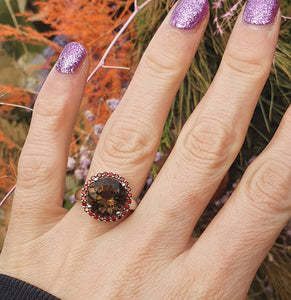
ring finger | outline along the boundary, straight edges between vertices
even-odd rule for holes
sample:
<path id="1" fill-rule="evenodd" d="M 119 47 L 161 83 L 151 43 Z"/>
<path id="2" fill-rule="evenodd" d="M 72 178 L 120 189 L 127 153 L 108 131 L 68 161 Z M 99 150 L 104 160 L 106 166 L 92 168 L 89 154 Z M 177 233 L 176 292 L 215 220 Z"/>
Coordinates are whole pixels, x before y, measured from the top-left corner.
<path id="1" fill-rule="evenodd" d="M 99 172 L 108 171 L 116 173 L 126 178 L 132 189 L 133 198 L 137 198 L 141 192 L 158 147 L 164 124 L 173 99 L 190 65 L 206 26 L 209 5 L 207 1 L 199 1 L 193 0 L 188 2 L 182 1 L 171 17 L 171 12 L 166 18 L 155 35 L 144 55 L 137 69 L 130 85 L 120 104 L 106 124 L 94 155 L 88 177 Z M 90 224 L 96 233 L 96 222 L 84 214 L 79 203 L 70 211 L 74 218 Z M 100 222 L 97 230 L 99 234 L 107 230 L 116 223 L 105 224 Z M 189 14 L 185 20 L 185 11 Z M 193 4 L 197 5 L 193 9 Z"/>

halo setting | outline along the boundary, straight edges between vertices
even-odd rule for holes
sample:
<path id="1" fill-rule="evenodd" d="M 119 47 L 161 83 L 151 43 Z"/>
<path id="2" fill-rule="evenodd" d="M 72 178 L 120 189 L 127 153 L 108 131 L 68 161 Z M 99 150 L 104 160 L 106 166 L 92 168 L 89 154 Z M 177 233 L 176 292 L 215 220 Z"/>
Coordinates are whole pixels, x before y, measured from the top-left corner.
<path id="1" fill-rule="evenodd" d="M 105 222 L 112 222 L 123 217 L 128 214 L 132 200 L 131 189 L 126 179 L 114 173 L 103 172 L 95 175 L 90 178 L 84 185 L 81 191 L 81 202 L 85 212 L 94 219 Z"/>

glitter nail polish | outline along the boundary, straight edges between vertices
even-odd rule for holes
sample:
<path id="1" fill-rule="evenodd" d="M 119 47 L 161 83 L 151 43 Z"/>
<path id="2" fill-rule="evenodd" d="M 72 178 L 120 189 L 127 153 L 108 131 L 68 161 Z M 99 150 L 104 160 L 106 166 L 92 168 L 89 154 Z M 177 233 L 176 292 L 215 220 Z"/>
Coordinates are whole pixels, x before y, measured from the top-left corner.
<path id="1" fill-rule="evenodd" d="M 207 0 L 180 0 L 174 10 L 170 20 L 170 24 L 180 29 L 192 29 L 196 26 L 204 19 L 208 12 L 209 8 L 209 4 Z"/>
<path id="2" fill-rule="evenodd" d="M 56 64 L 56 70 L 61 73 L 66 74 L 71 74 L 75 72 L 81 64 L 86 55 L 86 51 L 84 47 L 80 44 L 76 42 L 71 42 L 65 46 Z"/>
<path id="3" fill-rule="evenodd" d="M 279 8 L 279 1 L 277 0 L 248 0 L 246 4 L 243 16 L 245 22 L 250 24 L 259 25 L 264 25 L 272 23 L 274 20 Z"/>

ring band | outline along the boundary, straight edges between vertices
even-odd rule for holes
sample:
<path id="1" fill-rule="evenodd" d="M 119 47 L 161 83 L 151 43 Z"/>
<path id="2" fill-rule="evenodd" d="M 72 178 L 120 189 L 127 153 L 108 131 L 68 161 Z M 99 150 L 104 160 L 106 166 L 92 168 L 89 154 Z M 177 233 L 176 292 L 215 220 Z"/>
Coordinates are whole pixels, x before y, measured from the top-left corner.
<path id="1" fill-rule="evenodd" d="M 81 198 L 81 202 L 85 212 L 94 219 L 105 222 L 112 222 L 122 218 L 128 214 L 130 210 L 134 210 L 137 206 L 137 202 L 133 200 L 130 186 L 126 179 L 117 174 L 109 172 L 102 172 L 93 176 L 88 180 L 86 182 L 81 190 L 81 195 L 75 198 Z"/>

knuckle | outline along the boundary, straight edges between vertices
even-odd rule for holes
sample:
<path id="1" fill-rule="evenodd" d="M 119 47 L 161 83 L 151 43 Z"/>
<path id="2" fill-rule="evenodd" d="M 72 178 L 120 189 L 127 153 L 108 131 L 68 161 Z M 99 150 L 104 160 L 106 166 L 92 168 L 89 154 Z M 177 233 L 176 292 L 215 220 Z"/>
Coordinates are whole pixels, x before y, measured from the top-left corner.
<path id="1" fill-rule="evenodd" d="M 197 125 L 193 128 L 188 128 L 181 138 L 180 142 L 183 150 L 182 155 L 184 155 L 188 161 L 192 162 L 196 164 L 199 163 L 204 165 L 207 164 L 206 166 L 215 168 L 220 167 L 225 160 L 230 148 L 233 144 L 235 133 L 229 125 L 222 122 L 221 120 L 212 118 L 208 118 L 206 119 L 201 119 Z"/>
<path id="2" fill-rule="evenodd" d="M 67 99 L 65 96 L 59 95 L 57 101 L 53 101 L 50 99 L 43 99 L 42 98 L 40 102 L 36 102 L 33 114 L 38 120 L 40 122 L 46 125 L 46 127 L 51 129 L 52 130 L 57 130 L 62 126 L 64 125 L 64 118 L 69 115 L 71 114 L 71 107 L 67 105 Z"/>
<path id="3" fill-rule="evenodd" d="M 245 189 L 247 196 L 247 198 L 251 205 L 260 211 L 268 214 L 273 213 L 279 213 L 291 208 L 291 203 L 288 202 L 288 196 L 290 195 L 291 187 L 291 175 L 290 168 L 282 161 L 273 159 L 272 161 L 264 161 L 259 165 L 254 165 L 254 168 L 251 174 L 248 178 L 246 182 Z"/>
<path id="4" fill-rule="evenodd" d="M 45 186 L 49 179 L 50 179 L 51 171 L 49 168 L 49 161 L 52 159 L 46 155 L 34 153 L 32 154 L 22 154 L 19 161 L 18 170 L 18 175 L 17 186 L 23 188 L 27 190 L 32 190 L 30 189 L 35 188 L 36 184 L 40 186 Z"/>
<path id="5" fill-rule="evenodd" d="M 119 164 L 123 162 L 127 164 L 130 163 L 134 164 L 139 163 L 146 158 L 153 156 L 158 143 L 156 138 L 152 135 L 148 134 L 149 130 L 145 128 L 146 124 L 142 125 L 140 121 L 138 126 L 135 124 L 130 124 L 128 120 L 122 121 L 115 122 L 111 129 L 110 134 L 106 135 L 106 139 L 104 139 L 102 147 L 102 151 L 99 153 L 103 161 L 110 162 L 118 160 Z"/>
<path id="6" fill-rule="evenodd" d="M 239 73 L 240 77 L 242 75 L 253 78 L 258 76 L 259 75 L 263 74 L 266 69 L 266 60 L 260 57 L 253 57 L 253 55 L 247 54 L 242 51 L 234 53 L 231 51 L 226 51 L 224 55 L 223 60 L 224 66 L 228 67 L 230 70 L 236 72 L 234 73 Z"/>
<path id="7" fill-rule="evenodd" d="M 173 63 L 171 58 L 170 56 L 165 53 L 164 52 L 163 57 L 150 53 L 149 53 L 143 57 L 143 68 L 152 76 L 156 77 L 161 80 L 163 80 L 163 81 L 171 76 L 177 72 L 176 64 Z M 172 63 L 169 64 L 169 62 L 172 62 Z"/>

